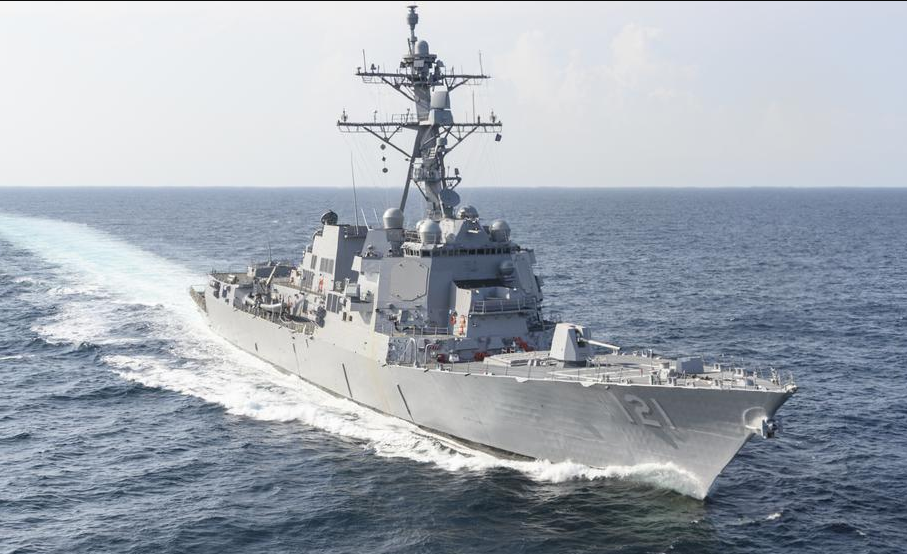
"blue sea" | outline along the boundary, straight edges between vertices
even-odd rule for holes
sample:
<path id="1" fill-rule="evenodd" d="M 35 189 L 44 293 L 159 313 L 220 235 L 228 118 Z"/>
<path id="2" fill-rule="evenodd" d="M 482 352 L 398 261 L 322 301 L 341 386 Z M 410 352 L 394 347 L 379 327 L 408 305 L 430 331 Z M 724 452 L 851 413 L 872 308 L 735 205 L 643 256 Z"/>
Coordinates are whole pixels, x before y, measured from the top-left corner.
<path id="1" fill-rule="evenodd" d="M 298 260 L 327 208 L 354 222 L 353 193 L 343 189 L 0 188 L 0 553 L 450 552 L 795 553 L 904 552 L 907 540 L 907 189 L 486 189 L 462 187 L 460 194 L 487 220 L 503 216 L 511 224 L 514 240 L 536 251 L 550 313 L 591 326 L 597 338 L 632 348 L 649 347 L 666 354 L 697 354 L 793 373 L 801 390 L 781 409 L 785 428 L 779 439 L 750 441 L 703 501 L 688 497 L 669 472 L 505 460 L 447 443 L 398 420 L 379 415 L 289 378 L 210 333 L 185 291 L 213 268 L 237 267 L 269 257 Z M 375 223 L 375 214 L 400 200 L 397 189 L 359 190 L 360 217 Z M 421 215 L 415 199 L 406 214 L 411 224 Z"/>

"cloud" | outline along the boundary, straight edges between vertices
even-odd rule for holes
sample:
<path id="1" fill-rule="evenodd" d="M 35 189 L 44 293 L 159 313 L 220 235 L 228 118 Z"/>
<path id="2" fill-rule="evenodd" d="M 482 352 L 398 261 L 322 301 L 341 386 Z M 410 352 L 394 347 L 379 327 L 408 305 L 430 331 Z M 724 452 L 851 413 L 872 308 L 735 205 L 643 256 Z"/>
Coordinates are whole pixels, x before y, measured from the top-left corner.
<path id="1" fill-rule="evenodd" d="M 907 36 L 899 32 L 904 7 L 750 5 L 599 3 L 528 4 L 516 13 L 510 5 L 436 2 L 423 6 L 419 32 L 452 68 L 477 70 L 479 49 L 492 83 L 458 89 L 453 100 L 457 119 L 494 111 L 503 119 L 505 140 L 487 146 L 476 136 L 454 155 L 471 184 L 532 185 L 605 185 L 904 184 L 907 173 L 907 143 L 901 136 L 907 117 L 907 79 L 897 72 Z M 0 5 L 0 50 L 15 54 L 0 57 L 4 86 L 0 88 L 0 184 L 273 185 L 345 185 L 349 150 L 362 147 L 366 161 L 379 164 L 382 154 L 368 138 L 346 145 L 333 124 L 342 108 L 355 118 L 406 112 L 407 104 L 395 91 L 360 84 L 351 74 L 366 47 L 369 61 L 395 68 L 408 34 L 400 4 L 183 4 L 6 4 Z M 406 169 L 389 156 L 390 175 L 375 174 L 395 187 Z"/>
<path id="2" fill-rule="evenodd" d="M 632 88 L 638 85 L 641 80 L 658 71 L 658 64 L 650 60 L 649 43 L 661 36 L 661 30 L 653 27 L 644 27 L 630 22 L 611 40 L 611 64 L 606 69 L 613 79 L 622 86 Z"/>
<path id="3" fill-rule="evenodd" d="M 545 111 L 583 111 L 594 103 L 600 109 L 605 101 L 622 102 L 631 97 L 651 98 L 660 102 L 690 95 L 686 89 L 696 75 L 696 66 L 676 63 L 654 57 L 651 44 L 663 36 L 662 29 L 629 22 L 614 35 L 604 56 L 595 51 L 574 45 L 565 54 L 563 46 L 552 40 L 541 30 L 522 32 L 511 50 L 500 57 L 497 65 L 502 68 L 499 76 L 513 85 L 521 102 Z"/>
<path id="4" fill-rule="evenodd" d="M 547 156 L 561 163 L 539 167 L 534 174 L 524 176 L 525 182 L 540 184 L 563 181 L 565 168 L 583 168 L 587 170 L 571 178 L 571 185 L 618 185 L 641 184 L 633 172 L 646 176 L 646 184 L 667 183 L 668 176 L 661 173 L 653 176 L 652 163 L 657 156 L 670 157 L 678 151 L 677 143 L 690 141 L 684 136 L 699 110 L 693 91 L 698 75 L 694 65 L 670 60 L 658 55 L 655 45 L 666 36 L 661 28 L 631 22 L 622 26 L 610 37 L 598 37 L 593 41 L 576 40 L 573 44 L 558 43 L 541 30 L 526 31 L 517 38 L 512 48 L 497 59 L 498 75 L 518 101 L 522 116 L 508 130 L 511 137 L 517 132 L 517 149 L 525 151 L 537 148 L 540 141 L 549 151 Z"/>

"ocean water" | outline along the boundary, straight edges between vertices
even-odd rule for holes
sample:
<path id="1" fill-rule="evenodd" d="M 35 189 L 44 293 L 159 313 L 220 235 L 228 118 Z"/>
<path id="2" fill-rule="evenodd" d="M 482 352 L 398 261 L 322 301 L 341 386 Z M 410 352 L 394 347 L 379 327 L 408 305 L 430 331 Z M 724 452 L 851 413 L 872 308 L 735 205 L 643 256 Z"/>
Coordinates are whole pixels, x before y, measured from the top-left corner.
<path id="1" fill-rule="evenodd" d="M 621 345 L 724 358 L 793 372 L 801 389 L 781 410 L 786 428 L 778 440 L 753 439 L 732 463 L 703 502 L 686 495 L 683 479 L 665 467 L 590 468 L 568 463 L 514 462 L 473 451 L 329 395 L 281 373 L 225 343 L 206 328 L 185 291 L 212 267 L 236 267 L 268 256 L 297 260 L 326 208 L 354 220 L 351 191 L 327 189 L 0 189 L 0 552 L 578 552 L 815 553 L 904 552 L 907 542 L 907 190 L 684 190 L 468 189 L 460 193 L 486 218 L 506 217 L 517 242 L 536 250 L 549 310 L 592 327 L 598 337 Z M 397 190 L 365 189 L 358 198 L 368 220 L 399 199 Z M 418 218 L 418 203 L 412 201 L 407 220 Z"/>

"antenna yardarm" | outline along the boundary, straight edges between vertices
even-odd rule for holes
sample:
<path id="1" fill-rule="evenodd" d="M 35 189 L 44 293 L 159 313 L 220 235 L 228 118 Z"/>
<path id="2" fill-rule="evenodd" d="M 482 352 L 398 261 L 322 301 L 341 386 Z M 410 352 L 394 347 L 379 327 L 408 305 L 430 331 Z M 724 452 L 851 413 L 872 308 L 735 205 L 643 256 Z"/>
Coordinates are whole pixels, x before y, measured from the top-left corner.
<path id="1" fill-rule="evenodd" d="M 404 156 L 409 164 L 400 208 L 405 209 L 410 183 L 414 183 L 430 206 L 429 215 L 435 219 L 452 216 L 460 198 L 453 190 L 462 181 L 458 173 L 449 178 L 444 158 L 473 133 L 501 133 L 502 123 L 493 115 L 484 123 L 476 116 L 476 121 L 468 123 L 455 122 L 450 106 L 450 93 L 462 85 L 473 84 L 490 77 L 482 72 L 475 74 L 448 72 L 443 62 L 430 52 L 428 42 L 416 38 L 415 29 L 419 19 L 415 5 L 409 7 L 407 21 L 411 32 L 408 41 L 408 51 L 395 71 L 385 71 L 374 65 L 357 68 L 356 74 L 366 83 L 383 84 L 389 86 L 415 104 L 415 111 L 393 116 L 388 121 L 351 121 L 345 112 L 337 123 L 341 132 L 369 133 Z M 402 130 L 415 131 L 416 135 L 412 147 L 408 148 L 397 144 Z"/>

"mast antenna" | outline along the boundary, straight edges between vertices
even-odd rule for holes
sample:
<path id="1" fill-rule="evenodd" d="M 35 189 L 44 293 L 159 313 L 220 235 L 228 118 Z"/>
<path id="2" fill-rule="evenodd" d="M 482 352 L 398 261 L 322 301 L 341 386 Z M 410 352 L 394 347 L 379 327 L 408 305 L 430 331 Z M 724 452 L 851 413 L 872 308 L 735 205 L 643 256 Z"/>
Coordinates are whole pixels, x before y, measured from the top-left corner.
<path id="1" fill-rule="evenodd" d="M 407 22 L 409 26 L 411 31 L 411 35 L 409 40 L 409 44 L 410 54 L 414 54 L 414 48 L 417 41 L 415 33 L 415 28 L 419 20 L 419 16 L 416 12 L 417 5 L 408 5 L 409 12 L 407 18 Z"/>
<path id="2" fill-rule="evenodd" d="M 359 226 L 359 212 L 357 196 L 355 178 L 355 173 L 354 169 L 353 156 L 352 152 L 350 152 L 350 158 L 351 176 L 353 192 L 354 202 L 354 211 L 357 229 Z"/>
<path id="3" fill-rule="evenodd" d="M 417 188 L 428 204 L 430 216 L 435 220 L 454 216 L 460 197 L 454 190 L 462 180 L 460 174 L 448 175 L 445 158 L 474 133 L 491 133 L 498 141 L 502 124 L 496 116 L 492 116 L 490 121 L 483 121 L 476 109 L 474 97 L 471 116 L 465 109 L 465 122 L 455 121 L 450 100 L 450 94 L 461 86 L 477 84 L 490 77 L 484 74 L 484 59 L 479 50 L 480 73 L 457 72 L 455 66 L 446 66 L 430 48 L 426 40 L 417 38 L 415 30 L 419 20 L 415 5 L 409 5 L 406 20 L 411 33 L 407 38 L 408 52 L 395 70 L 387 71 L 380 66 L 371 65 L 357 69 L 356 74 L 366 83 L 389 86 L 409 101 L 411 109 L 406 113 L 379 119 L 379 111 L 372 112 L 372 120 L 351 120 L 344 112 L 336 123 L 341 132 L 370 134 L 379 141 L 382 151 L 388 148 L 400 154 L 408 165 L 399 208 L 404 211 L 411 186 Z M 413 141 L 408 147 L 401 144 L 402 130 L 416 133 Z M 386 165 L 381 172 L 387 173 Z"/>

